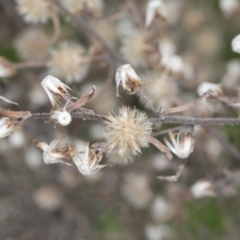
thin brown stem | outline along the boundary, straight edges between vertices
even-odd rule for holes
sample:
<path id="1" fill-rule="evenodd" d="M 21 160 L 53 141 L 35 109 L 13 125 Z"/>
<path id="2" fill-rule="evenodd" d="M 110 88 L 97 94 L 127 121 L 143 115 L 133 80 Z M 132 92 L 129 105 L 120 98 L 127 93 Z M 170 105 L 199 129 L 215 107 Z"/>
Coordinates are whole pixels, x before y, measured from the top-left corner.
<path id="1" fill-rule="evenodd" d="M 151 123 L 156 123 L 173 124 L 192 125 L 214 126 L 221 125 L 240 125 L 240 118 L 198 118 L 190 117 L 172 116 L 164 116 L 157 118 L 153 118 L 149 119 Z"/>
<path id="2" fill-rule="evenodd" d="M 29 61 L 31 62 L 27 62 L 13 63 L 9 66 L 14 69 L 18 69 L 31 68 L 42 68 L 47 67 L 48 63 L 47 61 Z"/>
<path id="3" fill-rule="evenodd" d="M 52 38 L 49 42 L 49 45 L 51 45 L 55 44 L 58 40 L 60 36 L 61 32 L 61 28 L 59 16 L 57 12 L 56 8 L 53 7 L 51 11 L 51 16 L 53 25 L 54 33 L 53 37 Z"/>

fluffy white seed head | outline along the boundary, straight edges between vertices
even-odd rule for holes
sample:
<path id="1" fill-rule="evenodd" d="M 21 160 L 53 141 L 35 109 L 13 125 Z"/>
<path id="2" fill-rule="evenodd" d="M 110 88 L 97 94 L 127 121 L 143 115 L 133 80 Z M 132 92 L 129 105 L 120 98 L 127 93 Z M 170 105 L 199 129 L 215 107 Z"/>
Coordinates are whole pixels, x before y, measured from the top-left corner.
<path id="1" fill-rule="evenodd" d="M 87 8 L 90 13 L 95 16 L 101 16 L 105 5 L 103 0 L 60 0 L 64 8 L 73 14 L 78 14 L 82 12 L 84 10 L 85 6 L 85 4 Z"/>
<path id="2" fill-rule="evenodd" d="M 46 58 L 48 54 L 49 45 L 49 41 L 47 36 L 41 29 L 33 28 L 29 28 L 22 32 L 17 38 L 15 42 L 15 47 L 18 53 L 22 59 L 27 60 L 42 60 Z"/>
<path id="3" fill-rule="evenodd" d="M 157 72 L 150 72 L 143 76 L 142 78 L 144 82 L 143 89 L 144 89 L 149 101 L 156 107 L 160 107 L 161 106 L 166 108 L 171 106 L 173 103 L 175 99 L 177 92 L 177 85 L 173 78 L 163 73 Z"/>
<path id="4" fill-rule="evenodd" d="M 149 37 L 148 36 L 146 32 L 140 31 L 133 31 L 132 33 L 124 38 L 122 44 L 121 51 L 125 59 L 133 65 L 134 67 L 139 66 L 144 67 L 148 66 L 147 52 L 150 50 L 150 46 L 147 43 Z"/>
<path id="5" fill-rule="evenodd" d="M 88 71 L 90 62 L 85 50 L 83 46 L 82 45 L 70 42 L 64 42 L 58 45 L 58 47 L 54 49 L 52 49 L 51 53 L 50 51 L 51 57 L 49 64 L 50 69 L 49 70 L 52 74 L 62 78 L 66 79 L 67 82 L 77 81 L 78 82 L 82 81 L 83 79 L 86 75 Z"/>
<path id="6" fill-rule="evenodd" d="M 24 19 L 27 23 L 46 23 L 50 16 L 51 1 L 47 0 L 17 0 L 17 9 L 20 15 L 22 15 Z"/>
<path id="7" fill-rule="evenodd" d="M 132 109 L 124 106 L 119 109 L 118 114 L 111 114 L 107 117 L 109 121 L 105 121 L 105 125 L 104 132 L 105 137 L 108 148 L 108 152 L 114 154 L 118 155 L 123 158 L 123 163 L 131 155 L 135 156 L 141 153 L 141 148 L 148 147 L 148 137 L 151 133 L 152 129 L 152 125 L 147 119 L 147 115 L 143 112 L 136 109 Z"/>

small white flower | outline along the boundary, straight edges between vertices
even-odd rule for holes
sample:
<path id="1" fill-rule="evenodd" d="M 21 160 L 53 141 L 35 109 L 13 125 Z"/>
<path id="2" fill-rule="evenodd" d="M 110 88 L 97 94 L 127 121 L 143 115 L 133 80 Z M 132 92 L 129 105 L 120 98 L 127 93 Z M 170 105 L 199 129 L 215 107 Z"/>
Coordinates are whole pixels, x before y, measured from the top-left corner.
<path id="1" fill-rule="evenodd" d="M 10 135 L 15 131 L 19 129 L 19 122 L 15 120 L 10 118 L 11 117 L 2 117 L 0 120 L 0 138 L 3 138 Z"/>
<path id="2" fill-rule="evenodd" d="M 65 110 L 59 111 L 60 110 L 57 110 L 53 111 L 53 112 L 51 116 L 51 119 L 55 121 L 60 124 L 60 125 L 65 126 L 69 125 L 72 119 L 71 114 Z"/>
<path id="3" fill-rule="evenodd" d="M 180 158 L 184 159 L 188 157 L 193 151 L 194 149 L 194 145 L 195 141 L 193 137 L 188 133 L 187 134 L 184 130 L 177 133 L 169 132 L 169 136 L 172 143 L 171 143 L 165 139 L 164 139 L 167 146 L 172 152 Z"/>
<path id="4" fill-rule="evenodd" d="M 15 73 L 14 69 L 9 67 L 9 63 L 10 64 L 5 58 L 1 57 L 0 58 L 0 78 L 10 77 L 14 75 Z"/>
<path id="5" fill-rule="evenodd" d="M 214 188 L 212 183 L 206 180 L 199 180 L 201 181 L 197 181 L 194 185 L 192 185 L 190 190 L 193 196 L 193 197 L 197 198 L 206 197 L 212 197 L 216 196 L 216 193 L 214 192 Z"/>
<path id="6" fill-rule="evenodd" d="M 59 79 L 50 75 L 46 77 L 43 80 L 41 84 L 44 89 L 46 92 L 53 107 L 57 106 L 59 98 L 66 99 L 67 93 L 68 95 L 68 90 L 71 90 L 66 84 L 62 83 Z"/>
<path id="7" fill-rule="evenodd" d="M 197 91 L 198 95 L 201 96 L 207 92 L 209 90 L 211 90 L 215 92 L 220 95 L 223 93 L 222 86 L 221 84 L 216 84 L 207 82 L 203 82 L 198 86 Z"/>
<path id="8" fill-rule="evenodd" d="M 240 53 L 240 34 L 238 34 L 238 35 L 234 37 L 231 43 L 232 51 L 237 52 L 235 53 Z"/>
<path id="9" fill-rule="evenodd" d="M 162 1 L 163 0 L 150 0 L 147 5 L 146 14 L 146 19 L 145 24 L 148 28 L 150 26 L 153 21 L 155 17 L 159 16 L 162 20 L 166 21 L 168 14 L 167 10 L 165 6 Z"/>
<path id="10" fill-rule="evenodd" d="M 99 165 L 100 160 L 101 162 L 102 156 L 103 155 L 97 156 L 95 152 L 95 151 L 90 149 L 89 147 L 89 143 L 87 143 L 85 148 L 85 152 L 81 153 L 77 152 L 76 148 L 74 146 L 70 147 L 69 148 L 69 153 L 73 161 L 77 167 L 79 171 L 82 175 L 89 175 L 94 173 L 98 171 L 102 168 L 108 165 Z"/>
<path id="11" fill-rule="evenodd" d="M 68 165 L 72 165 L 67 162 L 67 158 L 69 157 L 68 151 L 68 147 L 66 146 L 57 146 L 59 142 L 64 138 L 62 137 L 59 138 L 54 140 L 50 143 L 50 145 L 44 142 L 39 142 L 36 140 L 34 141 L 37 147 L 41 148 L 43 151 L 43 160 L 45 164 L 63 163 Z"/>
<path id="12" fill-rule="evenodd" d="M 142 81 L 141 80 L 130 64 L 126 64 L 119 67 L 116 72 L 115 79 L 117 91 L 117 97 L 119 97 L 120 96 L 118 92 L 119 85 L 121 84 L 124 90 L 131 94 L 135 93 L 136 89 L 142 85 Z"/>

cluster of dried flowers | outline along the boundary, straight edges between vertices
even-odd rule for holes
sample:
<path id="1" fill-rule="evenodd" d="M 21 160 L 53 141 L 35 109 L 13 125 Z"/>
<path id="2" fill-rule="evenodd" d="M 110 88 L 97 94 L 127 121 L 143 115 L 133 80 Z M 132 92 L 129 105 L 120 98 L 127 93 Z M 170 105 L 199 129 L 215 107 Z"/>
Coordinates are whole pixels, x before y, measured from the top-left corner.
<path id="1" fill-rule="evenodd" d="M 72 118 L 80 118 L 88 120 L 97 120 L 103 123 L 102 135 L 104 141 L 91 144 L 87 143 L 84 152 L 78 152 L 78 147 L 71 144 L 67 145 L 60 145 L 62 136 L 54 140 L 49 144 L 35 140 L 36 146 L 42 149 L 44 163 L 48 164 L 61 163 L 69 165 L 74 163 L 82 175 L 90 175 L 109 165 L 101 163 L 105 153 L 112 159 L 111 163 L 128 163 L 140 154 L 143 148 L 149 147 L 149 142 L 159 149 L 167 159 L 171 159 L 173 154 L 183 160 L 176 175 L 167 177 L 158 177 L 170 181 L 177 181 L 180 176 L 188 157 L 194 150 L 195 140 L 193 136 L 194 125 L 240 124 L 240 120 L 236 118 L 211 118 L 215 112 L 212 106 L 215 102 L 220 102 L 234 109 L 239 111 L 239 101 L 237 97 L 233 100 L 223 95 L 223 87 L 224 81 L 230 74 L 232 81 L 240 76 L 240 72 L 236 70 L 240 64 L 235 62 L 229 66 L 229 72 L 221 84 L 200 81 L 196 85 L 193 81 L 197 76 L 196 71 L 190 61 L 177 53 L 177 48 L 165 26 L 177 20 L 171 18 L 172 5 L 162 0 L 149 0 L 146 6 L 145 15 L 145 24 L 141 17 L 141 14 L 133 3 L 124 7 L 123 12 L 132 11 L 136 19 L 136 25 L 121 13 L 109 17 L 109 21 L 101 20 L 104 12 L 105 5 L 103 0 L 74 0 L 70 1 L 38 0 L 16 0 L 17 11 L 27 23 L 36 24 L 46 24 L 51 18 L 53 26 L 53 36 L 49 38 L 42 28 L 29 28 L 17 38 L 15 45 L 20 56 L 28 62 L 18 63 L 13 63 L 0 56 L 0 78 L 8 78 L 14 76 L 20 68 L 47 68 L 46 75 L 41 84 L 53 106 L 50 113 L 38 113 L 15 111 L 0 109 L 0 138 L 7 137 L 17 130 L 23 122 L 32 119 L 41 119 L 51 121 L 65 127 L 72 123 Z M 118 66 L 115 76 L 116 94 L 120 98 L 120 86 L 128 94 L 137 96 L 145 108 L 155 114 L 156 118 L 149 118 L 146 112 L 133 107 L 123 105 L 117 110 L 105 115 L 101 115 L 83 107 L 95 94 L 97 88 L 93 85 L 87 93 L 79 98 L 71 95 L 72 91 L 69 85 L 82 83 L 93 67 L 95 62 L 110 68 Z M 62 39 L 67 38 L 61 30 L 60 15 L 75 27 L 80 26 L 89 34 L 89 47 L 83 42 Z M 156 123 L 170 123 L 181 124 L 177 127 L 162 131 L 170 136 L 168 141 L 165 137 L 165 145 L 155 138 L 163 133 L 157 131 Z M 234 15 L 240 10 L 240 6 L 232 0 L 230 5 L 224 1 L 220 1 L 220 6 L 225 15 Z M 195 108 L 201 117 L 211 117 L 206 119 L 200 118 L 190 118 L 186 116 L 171 116 L 171 114 L 178 114 L 183 112 L 192 113 Z M 194 88 L 199 98 L 184 99 L 184 89 Z M 234 52 L 240 53 L 240 38 L 238 34 L 232 41 L 232 48 Z M 111 21 L 118 21 L 118 33 L 114 32 Z M 235 85 L 230 83 L 230 79 L 227 83 L 228 88 L 234 89 Z M 180 11 L 180 5 L 175 3 L 175 13 Z M 117 51 L 117 36 L 122 46 Z M 2 100 L 13 103 L 2 96 Z"/>

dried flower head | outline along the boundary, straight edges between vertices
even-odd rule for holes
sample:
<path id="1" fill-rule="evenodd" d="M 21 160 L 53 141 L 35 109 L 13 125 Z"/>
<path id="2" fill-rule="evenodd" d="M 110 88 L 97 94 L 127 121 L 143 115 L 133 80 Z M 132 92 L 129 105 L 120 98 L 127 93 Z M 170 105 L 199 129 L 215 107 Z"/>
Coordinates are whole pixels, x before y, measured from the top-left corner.
<path id="1" fill-rule="evenodd" d="M 180 158 L 184 158 L 182 159 L 188 158 L 189 155 L 193 152 L 194 148 L 195 141 L 190 132 L 185 130 L 182 130 L 182 131 L 174 133 L 170 131 L 169 134 L 169 138 L 170 136 L 171 143 L 165 139 L 164 139 L 167 146 L 172 152 Z"/>
<path id="2" fill-rule="evenodd" d="M 154 17 L 155 19 L 158 15 L 161 20 L 166 21 L 167 19 L 168 13 L 166 8 L 162 0 L 150 0 L 147 5 L 146 13 L 146 17 L 145 24 L 148 28 L 151 25 L 154 19 Z"/>
<path id="3" fill-rule="evenodd" d="M 43 30 L 35 28 L 29 28 L 21 33 L 17 38 L 15 42 L 15 46 L 21 58 L 27 60 L 41 60 L 45 59 L 48 54 L 49 45 L 49 41 L 47 36 L 44 32 Z"/>
<path id="4" fill-rule="evenodd" d="M 240 53 L 240 34 L 238 34 L 238 35 L 234 37 L 231 43 L 232 51 L 237 52 L 235 53 Z"/>
<path id="5" fill-rule="evenodd" d="M 81 153 L 77 152 L 76 148 L 74 146 L 70 147 L 69 148 L 69 153 L 73 161 L 77 167 L 79 171 L 82 175 L 89 175 L 95 173 L 106 166 L 108 165 L 99 165 L 99 163 L 102 159 L 102 155 L 100 155 L 98 156 L 95 152 L 95 151 L 89 148 L 89 143 L 87 143 L 85 148 L 85 152 Z"/>
<path id="6" fill-rule="evenodd" d="M 116 72 L 115 79 L 117 91 L 117 97 L 119 97 L 118 89 L 120 84 L 122 85 L 124 90 L 128 92 L 129 94 L 133 94 L 136 92 L 137 88 L 141 86 L 142 84 L 141 80 L 130 64 L 126 64 L 119 67 Z"/>
<path id="7" fill-rule="evenodd" d="M 208 90 L 212 90 L 213 91 L 217 94 L 221 95 L 223 94 L 222 85 L 220 84 L 216 84 L 207 82 L 203 82 L 198 86 L 197 91 L 198 95 L 201 96 L 207 92 Z"/>
<path id="8" fill-rule="evenodd" d="M 50 75 L 46 77 L 45 77 L 42 82 L 41 84 L 44 89 L 46 92 L 53 107 L 56 107 L 58 104 L 58 100 L 61 99 L 66 99 L 68 95 L 68 90 L 71 90 L 66 84 L 62 83 L 59 79 Z"/>
<path id="9" fill-rule="evenodd" d="M 10 62 L 5 59 L 6 58 L 0 57 L 0 78 L 10 77 L 14 75 L 15 73 L 14 69 L 10 67 Z"/>
<path id="10" fill-rule="evenodd" d="M 104 1 L 102 0 L 61 0 L 63 7 L 71 13 L 74 14 L 78 14 L 82 12 L 85 8 L 85 6 L 92 15 L 97 16 L 101 16 L 103 12 L 104 6 Z"/>
<path id="11" fill-rule="evenodd" d="M 148 147 L 148 137 L 152 131 L 152 125 L 147 119 L 147 115 L 143 112 L 136 109 L 132 109 L 125 106 L 122 106 L 117 114 L 111 114 L 107 117 L 109 121 L 105 121 L 105 126 L 104 133 L 108 148 L 108 152 L 118 155 L 126 159 L 131 155 L 135 156 L 141 153 L 141 148 Z"/>
<path id="12" fill-rule="evenodd" d="M 51 1 L 47 0 L 33 0 L 35 1 L 29 0 L 17 0 L 17 9 L 20 15 L 22 15 L 25 21 L 29 23 L 46 23 L 50 16 Z"/>
<path id="13" fill-rule="evenodd" d="M 51 53 L 51 58 L 49 63 L 50 71 L 52 74 L 62 78 L 66 79 L 69 83 L 75 80 L 75 81 L 80 82 L 86 75 L 88 71 L 89 67 L 89 58 L 86 54 L 86 52 L 83 46 L 82 45 L 70 42 L 61 42 L 63 43 L 59 44 L 58 48 L 51 50 L 50 55 Z"/>
<path id="14" fill-rule="evenodd" d="M 54 140 L 48 145 L 47 143 L 43 142 L 39 142 L 36 140 L 34 140 L 36 146 L 43 150 L 43 160 L 45 164 L 64 163 L 62 164 L 72 165 L 68 162 L 69 158 L 68 147 L 66 146 L 57 146 L 59 142 L 64 138 L 62 137 L 59 138 Z"/>
<path id="15" fill-rule="evenodd" d="M 161 106 L 165 108 L 166 108 L 170 107 L 173 103 L 175 99 L 175 97 L 177 93 L 177 85 L 173 78 L 169 76 L 166 74 L 158 72 L 150 72 L 141 78 L 144 80 L 143 90 L 144 89 L 149 101 L 156 107 L 160 107 Z"/>
<path id="16" fill-rule="evenodd" d="M 147 44 L 149 37 L 146 32 L 140 31 L 132 31 L 130 35 L 123 38 L 122 47 L 121 46 L 121 51 L 125 59 L 129 62 L 135 67 L 136 66 L 147 67 L 148 65 L 148 56 L 147 52 L 151 50 L 153 48 Z"/>
<path id="17" fill-rule="evenodd" d="M 1 118 L 0 119 L 0 138 L 3 138 L 10 135 L 21 127 L 19 125 L 20 122 L 15 119 L 8 117 L 3 117 Z"/>

